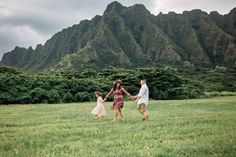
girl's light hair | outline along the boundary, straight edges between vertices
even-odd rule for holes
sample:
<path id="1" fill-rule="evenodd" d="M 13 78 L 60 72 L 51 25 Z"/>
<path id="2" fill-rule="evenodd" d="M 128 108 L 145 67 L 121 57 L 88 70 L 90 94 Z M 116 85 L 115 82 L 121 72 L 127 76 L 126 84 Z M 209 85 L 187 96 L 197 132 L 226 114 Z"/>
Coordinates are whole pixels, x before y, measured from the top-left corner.
<path id="1" fill-rule="evenodd" d="M 99 91 L 97 91 L 93 93 L 97 94 L 95 95 L 102 96 L 102 93 Z"/>

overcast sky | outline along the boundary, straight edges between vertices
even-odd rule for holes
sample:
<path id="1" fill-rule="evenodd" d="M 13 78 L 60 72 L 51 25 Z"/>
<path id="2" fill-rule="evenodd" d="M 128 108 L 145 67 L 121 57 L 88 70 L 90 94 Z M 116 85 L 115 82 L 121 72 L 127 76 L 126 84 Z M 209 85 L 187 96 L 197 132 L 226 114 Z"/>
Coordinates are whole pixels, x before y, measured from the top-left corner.
<path id="1" fill-rule="evenodd" d="M 96 15 L 102 15 L 103 12 L 108 4 L 114 0 L 0 0 L 0 59 L 4 52 L 10 51 L 16 46 L 26 47 L 33 46 L 33 49 L 38 43 L 44 44 L 46 40 L 50 38 L 54 34 L 62 29 L 77 23 L 81 20 L 86 19 L 90 19 Z M 232 8 L 236 7 L 236 0 L 164 0 L 117 0 L 125 6 L 129 6 L 137 3 L 144 4 L 149 11 L 154 14 L 158 14 L 160 12 L 167 13 L 170 11 L 174 11 L 181 14 L 184 10 L 201 9 L 208 12 L 215 10 L 223 14 L 228 13 Z"/>

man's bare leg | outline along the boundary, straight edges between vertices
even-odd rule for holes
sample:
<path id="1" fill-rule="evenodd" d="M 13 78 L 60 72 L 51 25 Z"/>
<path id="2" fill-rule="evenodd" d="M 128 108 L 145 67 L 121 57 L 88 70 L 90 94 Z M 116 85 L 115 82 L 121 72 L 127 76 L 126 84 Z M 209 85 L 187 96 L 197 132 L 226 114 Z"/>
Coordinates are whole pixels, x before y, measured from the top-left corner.
<path id="1" fill-rule="evenodd" d="M 141 109 L 139 105 L 138 104 L 137 109 L 143 116 L 144 112 L 142 111 L 142 107 Z"/>
<path id="2" fill-rule="evenodd" d="M 146 110 L 143 115 L 144 115 L 144 120 L 148 120 L 148 116 L 149 118 L 148 114 L 147 110 Z"/>
<path id="3" fill-rule="evenodd" d="M 141 109 L 141 113 L 142 113 L 144 118 L 143 119 L 145 122 L 148 118 L 147 106 L 145 104 L 141 104 L 140 111 Z"/>

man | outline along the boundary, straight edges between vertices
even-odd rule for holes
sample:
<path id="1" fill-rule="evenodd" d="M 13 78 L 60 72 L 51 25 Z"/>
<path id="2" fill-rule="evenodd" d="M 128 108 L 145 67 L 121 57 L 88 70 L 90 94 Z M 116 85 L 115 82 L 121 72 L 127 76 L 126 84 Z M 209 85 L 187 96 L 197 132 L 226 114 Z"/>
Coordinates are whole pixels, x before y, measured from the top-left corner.
<path id="1" fill-rule="evenodd" d="M 146 83 L 146 79 L 145 81 L 144 79 L 140 81 L 141 85 L 141 88 L 138 94 L 139 95 L 133 96 L 133 99 L 136 99 L 135 103 L 136 101 L 138 105 L 137 107 L 139 112 L 144 115 L 143 121 L 146 121 L 148 119 L 147 104 L 148 106 L 149 96 L 149 91 L 148 87 Z"/>

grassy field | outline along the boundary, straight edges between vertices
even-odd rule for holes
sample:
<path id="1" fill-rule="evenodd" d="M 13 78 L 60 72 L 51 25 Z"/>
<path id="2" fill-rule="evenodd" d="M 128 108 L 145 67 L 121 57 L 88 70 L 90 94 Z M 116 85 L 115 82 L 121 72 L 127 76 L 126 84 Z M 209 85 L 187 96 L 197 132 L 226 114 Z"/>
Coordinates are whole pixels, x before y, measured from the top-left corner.
<path id="1" fill-rule="evenodd" d="M 45 105 L 22 105 L 0 106 L 0 157 L 11 156 L 33 157 L 42 156 L 42 157 L 49 156 L 82 156 L 80 157 L 105 156 L 114 157 L 119 156 L 126 157 L 139 156 L 148 157 L 155 156 L 159 157 L 172 156 L 189 156 L 194 157 L 215 156 L 236 157 L 236 96 L 230 97 L 219 97 L 208 99 L 186 100 L 158 101 L 152 101 L 149 106 L 150 120 L 146 122 L 141 121 L 142 117 L 136 110 L 135 102 L 127 102 L 124 110 L 125 116 L 123 121 L 118 120 L 115 124 L 112 121 L 113 113 L 110 109 L 111 102 L 105 103 L 107 114 L 106 118 L 99 120 L 95 120 L 90 113 L 96 103 Z"/>

